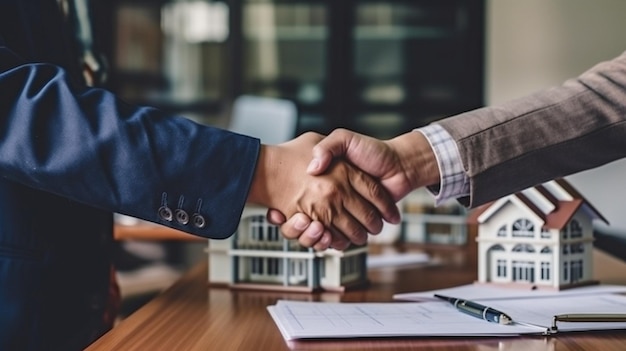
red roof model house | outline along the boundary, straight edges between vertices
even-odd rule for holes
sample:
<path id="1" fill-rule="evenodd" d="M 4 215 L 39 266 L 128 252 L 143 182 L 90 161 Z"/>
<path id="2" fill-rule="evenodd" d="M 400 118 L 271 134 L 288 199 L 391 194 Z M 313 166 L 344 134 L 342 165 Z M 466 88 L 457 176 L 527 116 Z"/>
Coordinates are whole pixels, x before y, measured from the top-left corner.
<path id="1" fill-rule="evenodd" d="M 565 180 L 557 179 L 502 198 L 473 210 L 468 219 L 470 224 L 478 224 L 477 242 L 478 246 L 478 283 L 510 285 L 522 288 L 534 289 L 538 288 L 561 289 L 595 283 L 592 276 L 593 220 L 598 219 L 607 222 L 605 218 L 590 204 Z"/>

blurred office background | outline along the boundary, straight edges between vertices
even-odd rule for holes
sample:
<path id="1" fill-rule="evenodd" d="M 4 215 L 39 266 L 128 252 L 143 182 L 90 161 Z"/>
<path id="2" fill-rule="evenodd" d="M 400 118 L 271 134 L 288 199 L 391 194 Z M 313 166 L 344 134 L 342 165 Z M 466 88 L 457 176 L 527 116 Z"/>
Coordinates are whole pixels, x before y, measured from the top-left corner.
<path id="1" fill-rule="evenodd" d="M 103 47 L 112 61 L 109 87 L 130 102 L 151 105 L 218 127 L 228 128 L 233 101 L 240 95 L 254 95 L 287 99 L 294 102 L 298 110 L 297 134 L 309 130 L 326 133 L 337 127 L 345 127 L 381 138 L 388 138 L 446 116 L 519 97 L 576 76 L 597 62 L 615 57 L 626 49 L 626 2 L 622 0 L 232 0 L 219 1 L 109 0 L 98 6 L 100 12 L 98 30 L 105 39 Z M 618 162 L 568 178 L 608 218 L 613 229 L 626 231 L 626 216 L 622 216 L 626 162 Z"/>

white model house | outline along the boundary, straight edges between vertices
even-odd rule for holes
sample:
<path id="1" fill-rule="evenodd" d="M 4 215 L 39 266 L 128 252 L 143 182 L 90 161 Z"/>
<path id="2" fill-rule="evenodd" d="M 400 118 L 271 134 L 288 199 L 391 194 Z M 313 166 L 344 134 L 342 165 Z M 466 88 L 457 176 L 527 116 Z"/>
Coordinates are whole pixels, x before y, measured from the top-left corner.
<path id="1" fill-rule="evenodd" d="M 468 221 L 478 225 L 477 241 L 478 247 L 478 283 L 513 285 L 524 288 L 538 288 L 561 289 L 594 283 L 592 275 L 593 219 L 599 219 L 606 222 L 605 218 L 574 189 L 569 183 L 561 178 L 505 197 L 476 209 L 469 216 Z"/>
<path id="2" fill-rule="evenodd" d="M 439 205 L 435 206 L 434 200 L 431 193 L 424 188 L 420 188 L 413 191 L 402 200 L 401 208 L 403 208 L 402 221 L 402 240 L 406 243 L 437 244 L 462 245 L 467 243 L 467 212 L 465 208 L 456 201 L 451 200 Z"/>
<path id="3" fill-rule="evenodd" d="M 316 290 L 341 291 L 348 287 L 367 283 L 367 246 L 352 247 L 344 251 L 330 249 L 319 251 L 303 247 L 295 240 L 284 239 L 277 227 L 266 221 L 266 208 L 246 206 L 237 233 L 225 240 L 209 240 L 208 254 L 209 264 L 209 283 L 214 284 L 222 284 L 237 288 L 305 291 L 307 292 Z"/>

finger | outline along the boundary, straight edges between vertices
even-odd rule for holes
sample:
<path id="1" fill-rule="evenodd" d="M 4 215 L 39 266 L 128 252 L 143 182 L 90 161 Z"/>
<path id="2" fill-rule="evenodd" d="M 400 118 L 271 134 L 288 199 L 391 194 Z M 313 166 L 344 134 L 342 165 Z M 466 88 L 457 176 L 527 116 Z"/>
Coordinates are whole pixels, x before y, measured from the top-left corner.
<path id="1" fill-rule="evenodd" d="M 318 221 L 313 221 L 302 233 L 298 238 L 298 242 L 305 247 L 313 247 L 320 242 L 324 235 L 325 229 L 322 223 Z M 321 243 L 319 246 L 323 246 Z M 330 244 L 330 241 L 327 243 Z"/>
<path id="2" fill-rule="evenodd" d="M 350 132 L 344 129 L 336 129 L 316 145 L 312 149 L 313 157 L 307 168 L 307 173 L 314 175 L 318 175 L 324 172 L 332 162 L 333 158 L 345 155 L 352 138 L 353 133 Z"/>
<path id="3" fill-rule="evenodd" d="M 388 222 L 394 224 L 400 223 L 401 217 L 400 212 L 393 198 L 381 184 L 368 175 L 362 172 L 351 169 L 350 174 L 350 183 L 354 190 L 360 194 L 362 198 L 361 201 L 354 201 L 354 198 L 348 198 L 350 211 L 353 215 L 370 233 L 377 234 L 382 230 L 382 223 L 380 216 Z M 367 201 L 367 205 L 363 204 Z"/>
<path id="4" fill-rule="evenodd" d="M 349 240 L 342 235 L 333 234 L 330 246 L 331 248 L 342 251 L 343 250 L 347 249 L 350 245 L 350 240 Z"/>
<path id="5" fill-rule="evenodd" d="M 312 221 L 308 216 L 302 213 L 296 213 L 280 226 L 281 231 L 283 234 L 283 236 L 289 239 L 295 239 L 300 237 L 310 225 Z M 312 236 L 314 229 L 320 231 L 319 235 L 320 237 L 323 230 L 323 225 L 321 231 L 316 227 L 312 228 L 310 233 Z"/>
<path id="6" fill-rule="evenodd" d="M 329 247 L 338 250 L 344 250 L 349 247 L 351 243 L 350 240 L 334 227 L 327 227 L 326 231 L 330 237 L 330 243 Z"/>
<path id="7" fill-rule="evenodd" d="M 357 245 L 361 245 L 365 244 L 367 240 L 368 230 L 362 226 L 360 222 L 354 218 L 350 212 L 345 211 L 335 216 L 332 221 L 333 231 L 333 248 L 335 248 L 335 237 L 340 236 Z M 382 220 L 378 217 L 381 222 L 380 225 L 382 229 Z M 361 203 L 365 206 L 368 206 L 363 202 Z"/>
<path id="8" fill-rule="evenodd" d="M 312 247 L 317 251 L 322 251 L 327 249 L 330 247 L 332 240 L 332 235 L 329 230 L 325 230 L 322 235 L 321 239 Z"/>
<path id="9" fill-rule="evenodd" d="M 286 222 L 286 218 L 285 215 L 281 212 L 275 209 L 268 209 L 266 216 L 269 223 L 276 225 L 280 225 Z"/>

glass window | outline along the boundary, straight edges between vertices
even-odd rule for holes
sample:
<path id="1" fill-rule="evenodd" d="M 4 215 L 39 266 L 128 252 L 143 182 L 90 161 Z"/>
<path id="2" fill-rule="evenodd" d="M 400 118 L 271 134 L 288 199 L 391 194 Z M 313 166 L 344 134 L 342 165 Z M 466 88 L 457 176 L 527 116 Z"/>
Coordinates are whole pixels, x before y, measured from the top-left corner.
<path id="1" fill-rule="evenodd" d="M 535 252 L 535 250 L 532 245 L 528 244 L 518 244 L 511 250 L 514 252 L 525 252 L 530 253 Z"/>
<path id="2" fill-rule="evenodd" d="M 527 261 L 513 260 L 512 263 L 513 281 L 519 281 L 534 282 L 535 280 L 534 273 L 535 275 L 534 267 L 534 263 L 531 261 Z"/>
<path id="3" fill-rule="evenodd" d="M 324 77 L 326 73 L 326 54 L 328 33 L 327 18 L 327 7 L 323 4 L 300 2 L 276 2 L 246 1 L 243 6 L 243 74 L 244 80 L 243 92 L 247 94 L 287 98 L 306 105 L 319 103 L 324 97 Z"/>
<path id="4" fill-rule="evenodd" d="M 506 226 L 502 225 L 504 226 L 502 226 L 498 229 L 497 236 L 500 237 L 505 237 L 507 233 L 506 228 Z"/>
<path id="5" fill-rule="evenodd" d="M 512 234 L 513 237 L 533 237 L 534 235 L 534 226 L 532 222 L 527 219 L 518 219 L 513 223 Z"/>
<path id="6" fill-rule="evenodd" d="M 497 262 L 497 277 L 501 278 L 505 278 L 507 276 L 506 271 L 506 260 L 504 259 L 498 259 Z"/>
<path id="7" fill-rule="evenodd" d="M 264 236 L 264 217 L 262 216 L 252 216 L 250 219 L 251 224 L 250 224 L 252 232 L 252 236 L 253 240 L 261 242 L 265 239 Z"/>
<path id="8" fill-rule="evenodd" d="M 550 262 L 541 262 L 541 280 L 548 281 L 550 280 L 550 266 L 551 266 Z"/>
<path id="9" fill-rule="evenodd" d="M 573 218 L 569 224 L 570 236 L 572 238 L 580 238 L 583 236 L 583 232 L 582 228 L 580 224 L 577 220 L 574 219 Z"/>

